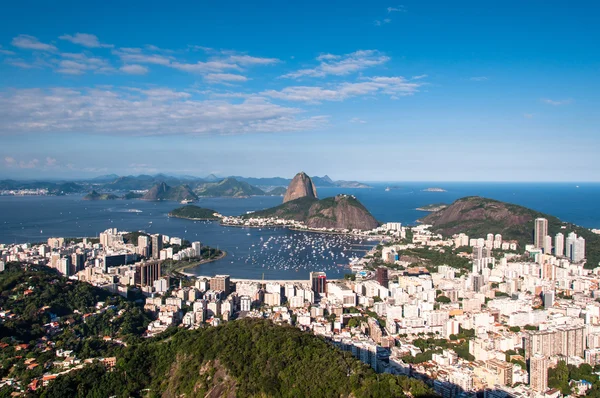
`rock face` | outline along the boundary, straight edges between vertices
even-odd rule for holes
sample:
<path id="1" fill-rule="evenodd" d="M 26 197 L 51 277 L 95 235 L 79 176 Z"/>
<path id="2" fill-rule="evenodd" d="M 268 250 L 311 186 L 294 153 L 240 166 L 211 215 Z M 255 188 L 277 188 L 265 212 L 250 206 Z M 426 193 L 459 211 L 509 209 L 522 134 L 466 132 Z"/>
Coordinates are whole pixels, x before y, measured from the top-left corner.
<path id="1" fill-rule="evenodd" d="M 284 203 L 301 198 L 307 197 L 312 198 L 317 198 L 317 194 L 316 189 L 310 177 L 304 172 L 299 172 L 293 179 L 289 185 L 286 192 L 284 197 L 283 202 Z"/>
<path id="2" fill-rule="evenodd" d="M 292 200 L 276 207 L 260 211 L 255 212 L 245 217 L 262 217 L 267 218 L 274 217 L 283 219 L 301 221 L 311 228 L 359 229 L 362 230 L 369 230 L 375 228 L 380 224 L 377 221 L 363 205 L 355 198 L 349 195 L 340 195 L 320 200 L 307 196 Z"/>
<path id="3" fill-rule="evenodd" d="M 362 204 L 352 196 L 346 195 L 338 195 L 338 196 L 321 200 L 315 203 L 310 207 L 308 217 L 306 221 L 307 226 L 313 228 L 325 228 L 370 230 L 379 226 L 378 222 Z"/>

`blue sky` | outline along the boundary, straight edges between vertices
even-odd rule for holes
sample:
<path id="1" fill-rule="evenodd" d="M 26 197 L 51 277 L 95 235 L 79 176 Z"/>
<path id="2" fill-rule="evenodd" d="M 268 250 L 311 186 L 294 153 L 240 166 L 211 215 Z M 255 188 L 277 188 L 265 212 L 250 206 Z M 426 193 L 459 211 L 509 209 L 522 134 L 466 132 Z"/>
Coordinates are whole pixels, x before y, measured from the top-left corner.
<path id="1" fill-rule="evenodd" d="M 594 19 L 600 8 L 595 2 L 540 1 L 429 1 L 177 2 L 173 5 L 157 1 L 14 1 L 3 6 L 0 33 L 0 178 L 75 178 L 106 174 L 164 173 L 198 175 L 292 176 L 298 171 L 340 179 L 396 181 L 600 181 L 600 53 L 596 50 L 600 31 Z"/>

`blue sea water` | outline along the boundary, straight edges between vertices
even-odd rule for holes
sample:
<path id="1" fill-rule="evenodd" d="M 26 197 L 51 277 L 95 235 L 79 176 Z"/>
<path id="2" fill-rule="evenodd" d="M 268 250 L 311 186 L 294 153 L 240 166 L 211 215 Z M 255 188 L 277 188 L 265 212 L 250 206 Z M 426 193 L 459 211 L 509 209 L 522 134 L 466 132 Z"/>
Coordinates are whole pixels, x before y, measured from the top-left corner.
<path id="1" fill-rule="evenodd" d="M 350 257 L 359 256 L 374 243 L 341 237 L 297 232 L 281 229 L 254 229 L 223 227 L 215 222 L 202 222 L 168 218 L 167 213 L 180 205 L 174 202 L 146 202 L 137 200 L 95 201 L 83 201 L 81 196 L 45 197 L 19 197 L 1 196 L 0 201 L 0 243 L 41 242 L 52 236 L 76 237 L 93 236 L 106 229 L 115 227 L 121 230 L 140 230 L 185 238 L 225 250 L 229 254 L 223 260 L 203 265 L 189 271 L 200 275 L 229 274 L 233 277 L 278 279 L 307 279 L 310 271 L 324 270 L 332 277 L 340 277 L 347 271 L 339 265 L 347 264 Z M 389 182 L 373 184 L 371 189 L 318 188 L 320 198 L 342 193 L 355 195 L 373 214 L 378 220 L 385 222 L 396 221 L 405 224 L 413 224 L 427 213 L 415 210 L 421 206 L 434 203 L 450 203 L 460 197 L 478 195 L 522 205 L 589 228 L 600 228 L 600 184 L 582 183 L 556 184 L 524 183 L 408 183 Z M 217 210 L 226 215 L 236 215 L 281 204 L 281 197 L 252 197 L 239 199 L 227 198 L 202 198 L 197 205 Z M 429 187 L 440 187 L 447 192 L 424 192 Z M 387 185 L 395 188 L 386 192 Z"/>

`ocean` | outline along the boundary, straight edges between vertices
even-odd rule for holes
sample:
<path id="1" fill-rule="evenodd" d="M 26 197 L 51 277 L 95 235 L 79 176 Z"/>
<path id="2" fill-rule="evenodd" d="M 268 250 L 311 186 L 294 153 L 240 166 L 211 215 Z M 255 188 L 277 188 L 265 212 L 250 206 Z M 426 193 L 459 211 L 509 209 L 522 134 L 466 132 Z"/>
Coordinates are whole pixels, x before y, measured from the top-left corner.
<path id="1" fill-rule="evenodd" d="M 181 204 L 173 202 L 146 202 L 137 200 L 83 201 L 80 194 L 60 197 L 42 196 L 18 197 L 0 196 L 0 243 L 42 242 L 53 236 L 73 237 L 94 236 L 108 228 L 131 231 L 138 230 L 180 237 L 224 250 L 229 254 L 224 259 L 187 270 L 198 275 L 228 274 L 235 278 L 266 279 L 307 279 L 310 271 L 326 271 L 331 278 L 341 278 L 348 270 L 344 267 L 352 257 L 360 257 L 377 242 L 345 237 L 291 231 L 280 228 L 251 228 L 223 227 L 217 223 L 168 218 L 167 213 Z M 342 193 L 355 195 L 381 222 L 400 222 L 406 225 L 414 224 L 427 213 L 415 209 L 432 203 L 450 203 L 460 197 L 478 195 L 522 205 L 588 228 L 600 228 L 600 183 L 415 183 L 389 182 L 372 184 L 374 188 L 366 189 L 334 188 L 318 188 L 318 195 L 322 198 Z M 249 198 L 202 198 L 196 205 L 216 210 L 226 215 L 237 215 L 281 204 L 281 197 L 253 197 Z M 427 192 L 423 190 L 434 187 L 441 188 L 446 192 Z"/>

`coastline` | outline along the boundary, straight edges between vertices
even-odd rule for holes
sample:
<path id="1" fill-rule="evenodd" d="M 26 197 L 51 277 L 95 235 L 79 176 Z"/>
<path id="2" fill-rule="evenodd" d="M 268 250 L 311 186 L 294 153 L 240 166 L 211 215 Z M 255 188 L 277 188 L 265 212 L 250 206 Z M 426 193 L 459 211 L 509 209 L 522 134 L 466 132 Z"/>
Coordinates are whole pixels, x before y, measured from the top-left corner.
<path id="1" fill-rule="evenodd" d="M 188 220 L 193 221 L 217 221 L 219 220 L 218 216 L 217 218 L 194 218 L 179 216 L 171 214 L 173 213 L 168 213 L 167 216 L 170 217 L 175 218 Z"/>
<path id="2" fill-rule="evenodd" d="M 183 265 L 172 270 L 171 272 L 174 273 L 179 273 L 189 277 L 196 277 L 196 275 L 191 273 L 183 272 L 183 270 L 206 264 L 220 260 L 226 257 L 227 253 L 226 251 L 222 251 L 221 255 L 215 258 L 206 260 L 200 260 L 202 261 L 196 263 Z"/>

